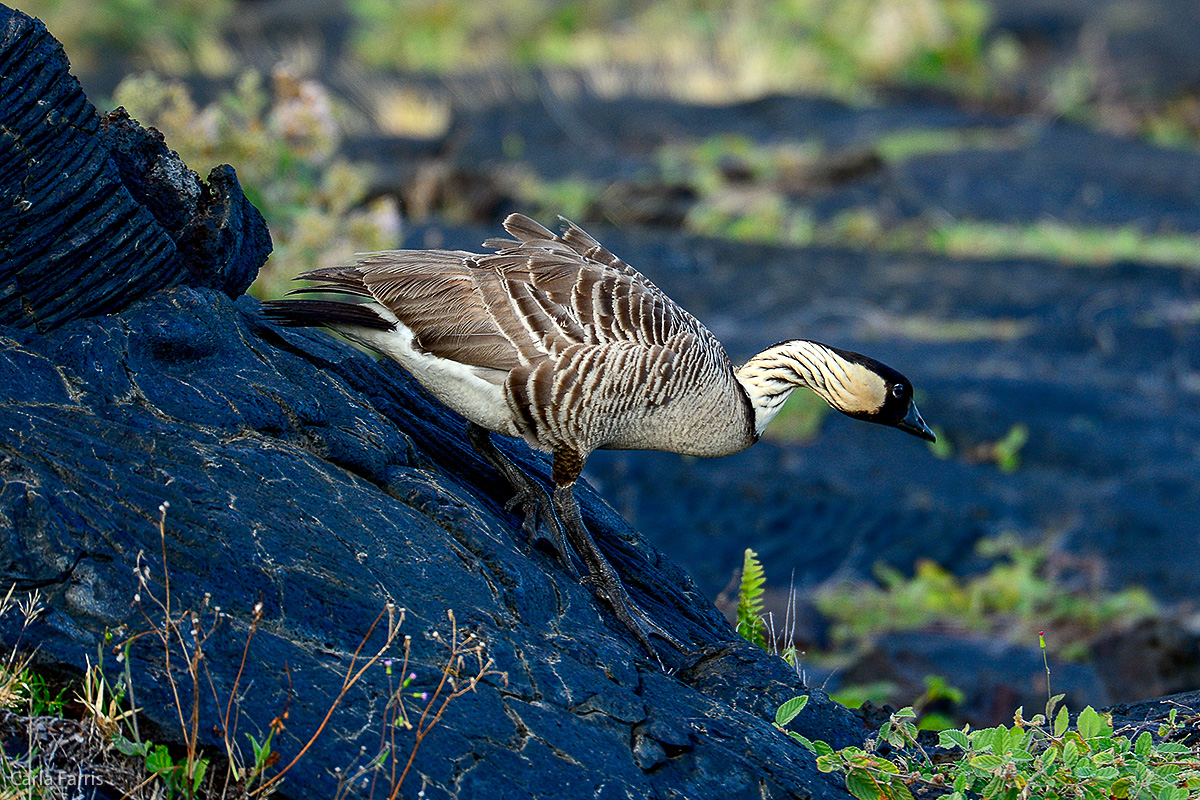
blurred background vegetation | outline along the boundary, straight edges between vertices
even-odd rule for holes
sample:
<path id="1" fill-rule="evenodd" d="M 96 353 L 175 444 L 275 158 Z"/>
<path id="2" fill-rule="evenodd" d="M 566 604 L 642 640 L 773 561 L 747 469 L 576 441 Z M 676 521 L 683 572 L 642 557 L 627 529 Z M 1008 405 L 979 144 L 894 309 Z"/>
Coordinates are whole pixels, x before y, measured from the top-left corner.
<path id="1" fill-rule="evenodd" d="M 259 0 L 239 5 L 232 0 L 21 0 L 16 7 L 43 20 L 67 50 L 76 71 L 84 76 L 148 70 L 164 76 L 230 78 L 251 65 L 262 69 L 262 58 L 311 60 L 316 45 L 366 74 L 395 71 L 450 75 L 500 70 L 569 69 L 587 73 L 591 89 L 601 95 L 651 94 L 705 102 L 727 102 L 776 92 L 825 94 L 864 101 L 882 89 L 922 86 L 964 98 L 1003 103 L 1031 103 L 1049 112 L 1087 118 L 1101 125 L 1177 143 L 1194 142 L 1199 120 L 1194 92 L 1168 92 L 1169 96 L 1149 99 L 1138 85 L 1138 97 L 1126 97 L 1101 47 L 1085 40 L 1062 48 L 1058 58 L 1047 58 L 1047 44 L 994 24 L 996 13 L 986 0 L 553 0 L 547 2 L 443 0 Z M 1162 11 L 1139 3 L 1099 3 L 1096 16 L 1079 35 L 1102 39 L 1108 30 L 1134 29 Z M 290 46 L 279 46 L 263 31 L 271 27 L 288 31 Z M 1111 114 L 1110 103 L 1133 99 L 1138 107 Z M 1054 8 L 1043 10 L 1053 28 Z"/>
<path id="2" fill-rule="evenodd" d="M 1107 85 L 1112 66 L 1081 45 L 1051 58 L 1013 32 L 994 26 L 995 11 L 983 0 L 563 0 L 535 4 L 516 0 L 348 0 L 338 2 L 199 0 L 20 0 L 18 8 L 41 19 L 60 41 L 96 104 L 125 105 L 136 119 L 161 129 L 185 162 L 203 174 L 216 163 L 231 162 L 271 227 L 276 250 L 254 293 L 273 296 L 299 271 L 400 242 L 401 198 L 376 192 L 373 168 L 340 155 L 345 133 L 436 138 L 450 126 L 450 104 L 488 80 L 517 80 L 520 74 L 569 75 L 598 97 L 650 96 L 715 105 L 780 93 L 820 94 L 865 106 L 895 92 L 931 92 L 962 103 L 1062 117 L 1176 146 L 1196 147 L 1200 116 L 1196 92 L 1129 93 Z M 833 219 L 817 219 L 792 189 L 828 167 L 829 154 L 798 130 L 795 142 L 780 148 L 729 135 L 662 146 L 647 182 L 683 188 L 696 199 L 679 223 L 698 234 L 760 241 L 928 251 L 976 257 L 1041 256 L 1088 264 L 1132 258 L 1167 263 L 1200 261 L 1198 237 L 1138 229 L 1074 227 L 1049 220 L 1027 225 L 949 219 L 887 220 L 871 207 L 849 209 Z M 518 171 L 500 178 L 526 212 L 612 220 L 609 182 L 575 176 L 554 179 Z M 886 166 L 931 153 L 990 146 L 987 133 L 915 130 L 881 136 L 871 150 Z M 402 212 L 419 219 L 432 209 L 414 200 Z M 436 211 L 461 221 L 470 213 L 446 204 Z"/>
<path id="3" fill-rule="evenodd" d="M 593 71 L 598 82 L 655 79 L 657 88 L 692 99 L 721 100 L 750 97 L 773 91 L 818 91 L 854 96 L 876 82 L 918 82 L 982 93 L 989 82 L 1020 68 L 1020 48 L 1008 36 L 985 42 L 990 16 L 982 0 L 658 0 L 654 2 L 619 0 L 541 2 L 445 0 L 348 0 L 348 5 L 323 4 L 330 21 L 349 13 L 353 56 L 366 67 L 445 73 L 498 68 L 567 67 Z M 66 47 L 77 69 L 94 70 L 118 53 L 138 67 L 179 75 L 227 76 L 237 70 L 239 56 L 225 37 L 235 25 L 236 4 L 231 0 L 29 0 L 18 7 L 44 21 Z"/>
<path id="4" fill-rule="evenodd" d="M 1010 41 L 1000 40 L 985 48 L 983 38 L 989 19 L 987 6 L 978 0 L 743 0 L 736 2 L 685 0 L 528 3 L 511 0 L 490 3 L 353 0 L 351 6 L 359 23 L 353 45 L 365 63 L 377 67 L 440 71 L 505 67 L 569 67 L 593 72 L 597 85 L 619 86 L 634 81 L 654 85 L 686 100 L 718 101 L 752 97 L 768 92 L 820 91 L 853 96 L 875 81 L 928 82 L 981 90 L 992 69 L 1003 71 L 1015 65 Z"/>

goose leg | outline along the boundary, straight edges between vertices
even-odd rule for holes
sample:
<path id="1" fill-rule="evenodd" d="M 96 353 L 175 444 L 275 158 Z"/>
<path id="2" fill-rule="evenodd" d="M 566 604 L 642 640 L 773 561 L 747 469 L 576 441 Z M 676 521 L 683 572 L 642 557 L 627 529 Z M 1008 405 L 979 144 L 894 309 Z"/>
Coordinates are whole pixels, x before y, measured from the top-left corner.
<path id="1" fill-rule="evenodd" d="M 477 454 L 497 470 L 515 491 L 515 495 L 505 505 L 506 512 L 512 513 L 516 511 L 523 519 L 522 527 L 531 543 L 547 542 L 555 551 L 562 562 L 573 577 L 580 578 L 561 525 L 548 496 L 542 488 L 496 448 L 489 431 L 473 422 L 467 422 L 468 440 Z M 549 530 L 549 537 L 542 533 L 541 528 L 542 523 Z"/>
<path id="2" fill-rule="evenodd" d="M 574 491 L 575 482 L 582 468 L 582 459 L 576 454 L 556 453 L 554 463 L 555 489 L 553 495 L 553 505 L 566 533 L 568 539 L 587 568 L 589 574 L 583 581 L 591 585 L 597 595 L 611 606 L 616 616 L 635 636 L 648 653 L 661 662 L 657 652 L 648 639 L 655 636 L 667 642 L 681 652 L 688 652 L 683 644 L 655 622 L 632 601 L 615 570 L 603 555 L 583 522 Z"/>

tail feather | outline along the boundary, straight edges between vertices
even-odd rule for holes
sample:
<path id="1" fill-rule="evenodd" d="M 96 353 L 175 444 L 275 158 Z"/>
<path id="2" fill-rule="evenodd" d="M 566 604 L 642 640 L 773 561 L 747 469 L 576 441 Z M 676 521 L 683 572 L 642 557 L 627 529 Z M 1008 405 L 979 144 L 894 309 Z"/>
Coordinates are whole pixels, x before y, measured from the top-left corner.
<path id="1" fill-rule="evenodd" d="M 280 325 L 295 327 L 314 326 L 336 326 L 341 325 L 380 330 L 393 330 L 393 324 L 383 318 L 368 305 L 324 300 L 307 300 L 281 299 L 266 301 L 262 304 L 263 311 L 268 320 Z"/>

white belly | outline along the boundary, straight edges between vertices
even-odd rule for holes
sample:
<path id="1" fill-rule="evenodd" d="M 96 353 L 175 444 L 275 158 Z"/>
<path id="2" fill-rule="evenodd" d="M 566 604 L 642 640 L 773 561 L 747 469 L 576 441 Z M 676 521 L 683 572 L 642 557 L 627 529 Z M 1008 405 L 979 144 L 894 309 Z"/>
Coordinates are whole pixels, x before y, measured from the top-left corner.
<path id="1" fill-rule="evenodd" d="M 509 436 L 520 436 L 513 425 L 510 411 L 505 399 L 502 382 L 494 383 L 482 377 L 479 369 L 421 351 L 414 346 L 415 334 L 389 311 L 378 304 L 371 304 L 372 308 L 395 326 L 394 330 L 386 331 L 355 327 L 336 327 L 340 334 L 398 363 L 414 376 L 420 384 L 440 401 L 469 420 L 489 430 Z"/>

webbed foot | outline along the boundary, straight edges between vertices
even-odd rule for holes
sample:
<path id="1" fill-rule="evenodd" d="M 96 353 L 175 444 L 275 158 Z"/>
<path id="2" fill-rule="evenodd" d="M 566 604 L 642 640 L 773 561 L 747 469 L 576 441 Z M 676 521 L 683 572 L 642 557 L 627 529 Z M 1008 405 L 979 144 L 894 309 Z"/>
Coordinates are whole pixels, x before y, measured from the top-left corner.
<path id="1" fill-rule="evenodd" d="M 521 517 L 523 530 L 532 545 L 546 543 L 553 549 L 570 574 L 576 578 L 580 577 L 561 524 L 555 513 L 552 502 L 544 489 L 497 449 L 487 430 L 473 423 L 468 423 L 468 440 L 477 453 L 500 473 L 514 490 L 515 494 L 505 505 L 505 511 Z"/>

